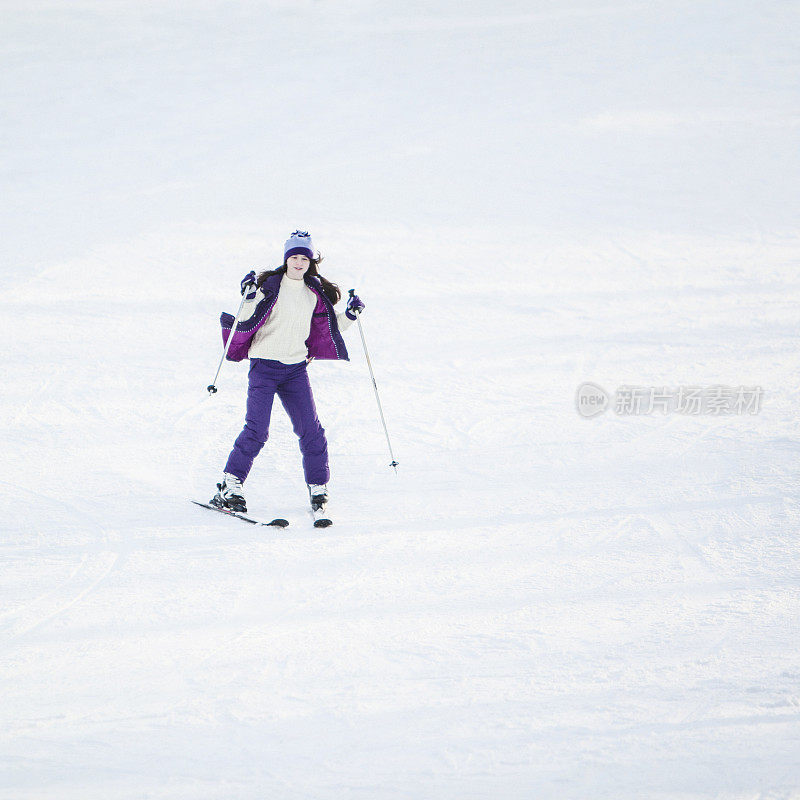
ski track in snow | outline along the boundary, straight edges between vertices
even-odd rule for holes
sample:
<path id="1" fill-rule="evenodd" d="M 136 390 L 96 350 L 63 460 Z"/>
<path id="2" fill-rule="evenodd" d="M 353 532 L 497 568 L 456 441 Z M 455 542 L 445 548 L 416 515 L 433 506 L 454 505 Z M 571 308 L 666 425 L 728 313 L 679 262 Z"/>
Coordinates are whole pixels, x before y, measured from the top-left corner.
<path id="1" fill-rule="evenodd" d="M 797 354 L 800 313 L 795 8 L 775 0 L 750 8 L 712 2 L 588 4 L 438 0 L 432 4 L 169 0 L 159 4 L 82 2 L 74 6 L 6 2 L 0 55 L 6 207 L 0 229 L 3 473 L 0 483 L 0 800 L 221 800 L 300 799 L 800 800 L 800 525 Z M 296 439 L 278 402 L 269 439 L 245 486 L 251 514 L 289 518 L 288 530 L 259 529 L 190 505 L 209 498 L 244 416 L 246 365 L 225 363 L 213 398 L 205 393 L 220 354 L 219 311 L 235 311 L 241 274 L 274 264 L 275 248 L 295 226 L 311 228 L 331 278 L 365 299 L 364 330 L 400 471 L 393 473 L 357 328 L 345 333 L 351 364 L 315 362 L 308 368 L 331 453 L 332 529 L 312 528 Z M 586 380 L 604 387 L 761 386 L 761 412 L 736 416 L 577 414 L 574 392 Z"/>

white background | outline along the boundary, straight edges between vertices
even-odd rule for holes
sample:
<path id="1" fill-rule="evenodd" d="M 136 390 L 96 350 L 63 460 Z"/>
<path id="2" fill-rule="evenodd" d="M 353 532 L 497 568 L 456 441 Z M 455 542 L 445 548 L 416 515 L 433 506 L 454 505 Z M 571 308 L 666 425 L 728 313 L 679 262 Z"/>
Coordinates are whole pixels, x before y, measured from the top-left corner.
<path id="1" fill-rule="evenodd" d="M 0 277 L 2 478 L 0 482 L 0 796 L 5 799 L 352 798 L 526 798 L 791 800 L 800 797 L 800 585 L 797 418 L 800 233 L 798 229 L 798 4 L 784 0 L 435 2 L 4 0 L 0 6 Z M 205 396 L 221 352 L 218 314 L 236 310 L 241 275 L 279 264 L 285 237 L 297 227 L 311 230 L 327 276 L 366 301 L 363 323 L 400 471 L 392 471 L 357 328 L 346 333 L 352 363 L 313 363 L 312 381 L 331 450 L 333 528 L 311 528 L 296 439 L 277 403 L 270 440 L 245 485 L 254 515 L 289 517 L 288 530 L 256 529 L 189 505 L 210 497 L 245 413 L 246 364 L 225 364 L 215 397 Z M 765 402 L 757 416 L 578 416 L 574 392 L 586 380 L 604 386 L 761 386 Z"/>

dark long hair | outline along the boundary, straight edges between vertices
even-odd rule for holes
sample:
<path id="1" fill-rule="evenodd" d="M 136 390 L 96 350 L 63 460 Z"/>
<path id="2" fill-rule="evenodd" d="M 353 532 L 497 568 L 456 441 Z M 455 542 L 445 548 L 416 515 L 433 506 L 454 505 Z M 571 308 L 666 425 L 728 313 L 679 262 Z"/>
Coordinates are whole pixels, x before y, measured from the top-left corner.
<path id="1" fill-rule="evenodd" d="M 322 255 L 318 254 L 316 258 L 310 259 L 310 265 L 305 275 L 318 278 L 321 283 L 321 287 L 324 293 L 333 305 L 337 303 L 341 297 L 341 292 L 338 286 L 325 278 L 319 273 L 318 268 L 323 259 Z M 274 269 L 262 272 L 257 276 L 257 286 L 260 288 L 266 279 L 277 274 L 285 274 L 287 270 L 287 265 L 285 261 L 282 266 Z"/>

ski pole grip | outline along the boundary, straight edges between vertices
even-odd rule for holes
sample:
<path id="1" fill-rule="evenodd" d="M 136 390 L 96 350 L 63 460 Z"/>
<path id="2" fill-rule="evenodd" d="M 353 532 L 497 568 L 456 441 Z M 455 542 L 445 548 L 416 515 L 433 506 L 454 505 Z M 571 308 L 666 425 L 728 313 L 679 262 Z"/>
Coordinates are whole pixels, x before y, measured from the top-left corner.
<path id="1" fill-rule="evenodd" d="M 350 288 L 348 291 L 349 298 L 352 300 L 352 299 L 355 295 L 355 289 Z M 355 314 L 356 318 L 360 317 L 360 310 L 357 310 L 353 312 Z"/>

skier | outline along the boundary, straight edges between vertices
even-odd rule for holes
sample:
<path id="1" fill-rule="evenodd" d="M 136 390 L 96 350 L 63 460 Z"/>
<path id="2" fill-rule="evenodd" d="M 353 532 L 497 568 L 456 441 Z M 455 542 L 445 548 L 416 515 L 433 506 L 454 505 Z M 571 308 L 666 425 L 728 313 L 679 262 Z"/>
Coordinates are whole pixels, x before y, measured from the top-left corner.
<path id="1" fill-rule="evenodd" d="M 339 288 L 318 273 L 322 256 L 315 253 L 309 232 L 297 230 L 285 241 L 283 266 L 257 275 L 253 270 L 241 281 L 242 294 L 248 293 L 226 358 L 237 362 L 249 356 L 250 363 L 245 425 L 235 442 L 224 469 L 222 482 L 217 484 L 218 493 L 211 500 L 212 505 L 237 512 L 247 512 L 243 486 L 255 458 L 267 442 L 272 404 L 276 393 L 288 414 L 299 441 L 305 478 L 315 519 L 320 523 L 328 498 L 327 484 L 330 476 L 325 432 L 318 418 L 306 367 L 313 358 L 350 360 L 341 333 L 349 327 L 366 306 L 357 295 L 351 295 L 344 312 L 336 313 L 334 307 L 341 295 Z M 227 343 L 235 319 L 231 314 L 221 316 L 223 340 Z"/>

